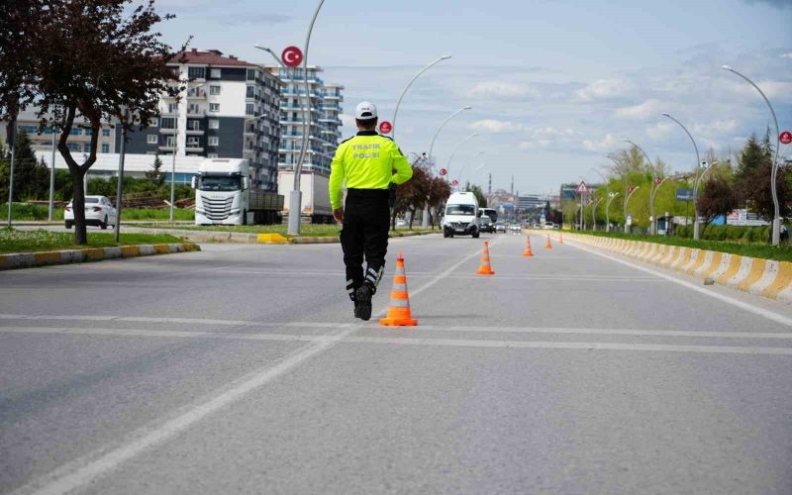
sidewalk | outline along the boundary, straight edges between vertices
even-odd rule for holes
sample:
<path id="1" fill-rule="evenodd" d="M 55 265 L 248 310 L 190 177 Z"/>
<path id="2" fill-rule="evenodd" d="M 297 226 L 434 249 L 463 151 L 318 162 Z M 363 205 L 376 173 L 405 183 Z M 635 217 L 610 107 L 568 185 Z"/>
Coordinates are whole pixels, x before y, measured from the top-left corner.
<path id="1" fill-rule="evenodd" d="M 192 243 L 174 243 L 170 244 L 138 245 L 100 248 L 91 248 L 22 253 L 0 254 L 0 270 L 5 270 L 53 265 L 105 260 L 112 259 L 196 251 L 200 251 L 200 246 Z"/>

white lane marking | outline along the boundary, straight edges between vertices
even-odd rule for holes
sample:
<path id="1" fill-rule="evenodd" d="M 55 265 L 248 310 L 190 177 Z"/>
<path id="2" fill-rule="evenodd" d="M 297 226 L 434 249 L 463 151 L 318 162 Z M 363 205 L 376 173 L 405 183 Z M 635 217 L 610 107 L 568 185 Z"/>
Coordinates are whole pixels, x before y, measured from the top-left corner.
<path id="1" fill-rule="evenodd" d="M 168 440 L 215 412 L 242 399 L 245 395 L 265 385 L 311 358 L 330 349 L 356 331 L 364 327 L 364 324 L 358 324 L 333 336 L 312 337 L 308 346 L 299 349 L 276 365 L 262 368 L 251 373 L 230 385 L 230 389 L 201 404 L 182 408 L 176 412 L 173 418 L 145 426 L 128 436 L 127 440 L 112 446 L 107 446 L 61 466 L 52 472 L 39 478 L 15 491 L 14 494 L 56 495 L 65 494 L 84 485 L 152 447 Z M 412 293 L 417 294 L 429 288 L 463 264 L 481 254 L 477 250 Z M 385 309 L 378 314 L 385 315 Z"/>
<path id="2" fill-rule="evenodd" d="M 792 327 L 792 319 L 762 308 L 757 307 L 745 302 L 736 299 L 698 286 L 691 283 L 663 273 L 620 259 L 574 243 L 568 243 L 573 247 L 630 267 L 640 271 L 646 272 L 680 285 L 697 292 L 719 300 L 775 322 L 783 325 Z"/>
<path id="3" fill-rule="evenodd" d="M 422 324 L 415 332 L 446 332 L 489 333 L 584 335 L 655 337 L 711 338 L 792 340 L 792 333 L 679 331 L 669 330 L 604 329 L 570 328 L 556 328 L 455 326 L 443 327 Z M 234 333 L 176 330 L 56 327 L 0 327 L 0 333 L 21 334 L 99 335 L 103 336 L 179 338 L 208 338 L 242 340 L 285 341 L 310 341 L 323 336 L 294 334 L 266 334 Z M 354 327 L 358 330 L 380 328 L 367 325 L 357 325 L 313 324 L 309 323 L 303 324 L 296 323 L 288 325 L 280 325 L 281 328 L 302 328 L 333 329 Z"/>
<path id="4" fill-rule="evenodd" d="M 403 345 L 458 347 L 544 349 L 603 350 L 626 351 L 682 352 L 693 353 L 738 354 L 767 355 L 792 355 L 792 348 L 727 346 L 674 345 L 652 344 L 643 344 L 567 342 L 512 341 L 496 340 L 475 340 L 408 338 L 356 337 L 345 338 L 345 343 L 353 343 Z"/>

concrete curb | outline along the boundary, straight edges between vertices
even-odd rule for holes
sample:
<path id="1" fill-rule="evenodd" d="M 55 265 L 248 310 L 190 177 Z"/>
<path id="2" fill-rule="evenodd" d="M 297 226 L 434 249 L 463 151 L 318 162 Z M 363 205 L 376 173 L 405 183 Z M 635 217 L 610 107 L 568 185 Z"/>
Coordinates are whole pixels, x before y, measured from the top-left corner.
<path id="1" fill-rule="evenodd" d="M 200 247 L 192 243 L 175 243 L 171 244 L 137 245 L 101 248 L 90 248 L 29 253 L 20 253 L 0 254 L 0 270 L 5 270 L 74 263 L 112 259 L 196 251 L 200 251 Z"/>
<path id="2" fill-rule="evenodd" d="M 590 236 L 582 234 L 566 233 L 566 237 L 578 243 L 636 258 L 642 261 L 685 273 L 704 280 L 709 279 L 715 283 L 785 303 L 792 303 L 792 263 L 788 262 L 755 258 L 726 253 L 676 246 L 648 242 Z"/>

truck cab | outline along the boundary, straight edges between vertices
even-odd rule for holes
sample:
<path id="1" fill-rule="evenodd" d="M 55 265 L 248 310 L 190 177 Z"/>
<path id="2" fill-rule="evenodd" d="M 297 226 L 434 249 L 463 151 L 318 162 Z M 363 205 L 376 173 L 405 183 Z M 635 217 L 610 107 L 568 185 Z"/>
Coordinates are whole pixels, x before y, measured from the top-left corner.
<path id="1" fill-rule="evenodd" d="M 249 206 L 249 194 L 250 182 L 248 176 L 248 167 L 245 161 L 240 159 L 207 159 L 200 164 L 198 175 L 192 178 L 192 187 L 196 190 L 195 219 L 196 225 L 246 225 Z"/>
<path id="2" fill-rule="evenodd" d="M 479 220 L 481 213 L 479 210 L 477 198 L 472 192 L 458 192 L 450 195 L 446 203 L 445 212 L 441 225 L 445 239 L 457 235 L 470 235 L 474 238 L 479 238 L 480 234 L 480 227 Z"/>

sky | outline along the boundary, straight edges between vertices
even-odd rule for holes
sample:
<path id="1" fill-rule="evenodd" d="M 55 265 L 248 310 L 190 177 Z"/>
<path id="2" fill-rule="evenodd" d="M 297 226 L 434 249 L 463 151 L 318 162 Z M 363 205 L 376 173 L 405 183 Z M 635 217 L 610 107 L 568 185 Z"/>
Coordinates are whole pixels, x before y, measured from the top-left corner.
<path id="1" fill-rule="evenodd" d="M 401 0 L 397 1 L 325 0 L 313 27 L 307 63 L 323 67 L 323 81 L 344 85 L 343 138 L 354 135 L 354 107 L 363 100 L 376 104 L 381 120 L 391 120 L 400 94 L 419 70 L 445 54 L 452 56 L 422 73 L 403 96 L 395 128 L 395 139 L 405 154 L 427 152 L 436 134 L 433 155 L 438 168 L 448 168 L 448 177 L 488 188 L 511 190 L 524 194 L 558 194 L 561 183 L 599 182 L 611 164 L 607 154 L 628 148 L 627 139 L 640 145 L 652 160 L 661 159 L 672 172 L 692 172 L 696 162 L 693 146 L 682 128 L 661 114 L 668 113 L 686 126 L 703 156 L 710 147 L 718 157 L 734 157 L 752 134 L 763 135 L 770 124 L 775 136 L 771 113 L 760 94 L 747 81 L 721 68 L 725 63 L 749 78 L 760 87 L 773 105 L 781 130 L 792 129 L 792 0 L 587 0 L 446 0 Z M 157 0 L 157 10 L 178 16 L 158 26 L 165 42 L 178 47 L 192 34 L 191 48 L 216 49 L 246 61 L 272 65 L 272 56 L 253 47 L 256 43 L 280 53 L 290 44 L 304 49 L 307 31 L 320 0 Z M 440 128 L 453 113 L 467 105 L 473 108 L 459 113 Z"/>

